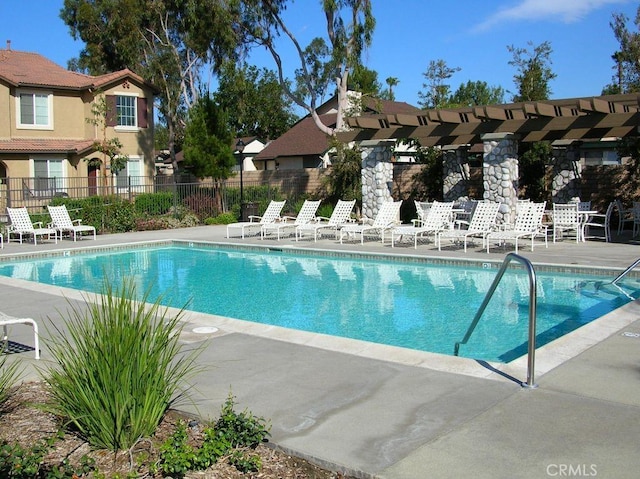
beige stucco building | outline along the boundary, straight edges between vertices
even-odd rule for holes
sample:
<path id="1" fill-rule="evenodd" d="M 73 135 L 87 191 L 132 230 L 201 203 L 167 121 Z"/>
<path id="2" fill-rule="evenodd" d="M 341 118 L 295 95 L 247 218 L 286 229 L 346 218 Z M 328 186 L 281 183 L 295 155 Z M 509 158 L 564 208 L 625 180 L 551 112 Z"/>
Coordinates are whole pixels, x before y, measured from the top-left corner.
<path id="1" fill-rule="evenodd" d="M 11 50 L 8 44 L 6 49 L 0 49 L 0 183 L 6 187 L 9 181 L 21 178 L 23 194 L 42 198 L 56 196 L 84 196 L 97 192 L 93 187 L 108 184 L 135 184 L 154 175 L 153 125 L 153 111 L 154 87 L 130 70 L 124 70 L 99 76 L 92 76 L 66 70 L 38 54 Z M 96 142 L 117 138 L 122 146 L 120 153 L 127 158 L 124 169 L 114 174 L 108 157 L 96 149 Z M 102 106 L 102 114 L 96 115 L 96 107 Z"/>

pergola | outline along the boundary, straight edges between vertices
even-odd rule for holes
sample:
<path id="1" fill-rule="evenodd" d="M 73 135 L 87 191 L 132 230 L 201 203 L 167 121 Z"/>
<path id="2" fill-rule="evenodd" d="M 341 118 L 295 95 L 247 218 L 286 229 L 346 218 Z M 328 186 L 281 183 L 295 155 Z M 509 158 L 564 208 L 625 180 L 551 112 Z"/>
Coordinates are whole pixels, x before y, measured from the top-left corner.
<path id="1" fill-rule="evenodd" d="M 470 107 L 426 110 L 410 114 L 369 114 L 346 119 L 351 131 L 338 133 L 338 137 L 342 142 L 373 140 L 401 139 L 412 138 L 418 140 L 422 146 L 475 144 L 482 142 L 482 136 L 487 134 L 506 133 L 516 134 L 520 142 L 614 138 L 620 138 L 638 135 L 640 122 L 640 96 L 635 94 L 620 94 L 603 96 Z"/>

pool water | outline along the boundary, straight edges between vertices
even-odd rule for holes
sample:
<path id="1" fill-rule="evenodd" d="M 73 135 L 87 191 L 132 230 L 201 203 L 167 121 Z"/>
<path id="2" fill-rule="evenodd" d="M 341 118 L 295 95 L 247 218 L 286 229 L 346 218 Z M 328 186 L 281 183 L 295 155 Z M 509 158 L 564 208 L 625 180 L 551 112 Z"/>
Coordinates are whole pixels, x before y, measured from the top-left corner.
<path id="1" fill-rule="evenodd" d="M 162 296 L 163 305 L 234 318 L 272 325 L 451 355 L 456 342 L 461 340 L 497 274 L 497 268 L 492 269 L 341 257 L 307 256 L 285 252 L 267 251 L 261 252 L 202 247 L 171 246 L 93 254 L 83 254 L 0 264 L 0 275 L 99 293 L 105 276 L 116 286 L 125 277 L 133 277 L 140 296 L 149 288 L 151 302 Z M 624 279 L 625 295 L 615 288 L 589 288 L 584 285 L 603 284 L 613 279 L 583 275 L 537 272 L 537 345 L 541 346 L 625 304 L 640 293 L 640 284 L 637 279 Z M 469 342 L 460 348 L 460 355 L 484 360 L 508 362 L 526 353 L 528 332 L 529 280 L 524 270 L 517 268 L 506 273 Z"/>

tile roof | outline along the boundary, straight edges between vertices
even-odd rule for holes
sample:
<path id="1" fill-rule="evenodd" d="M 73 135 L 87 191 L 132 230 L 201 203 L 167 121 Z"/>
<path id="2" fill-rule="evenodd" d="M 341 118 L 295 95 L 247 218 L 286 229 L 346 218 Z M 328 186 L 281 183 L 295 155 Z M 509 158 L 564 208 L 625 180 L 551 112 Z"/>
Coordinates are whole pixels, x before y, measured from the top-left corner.
<path id="1" fill-rule="evenodd" d="M 45 139 L 26 138 L 22 139 L 0 139 L 0 153 L 68 153 L 81 154 L 90 151 L 94 145 L 94 140 L 78 139 Z"/>
<path id="2" fill-rule="evenodd" d="M 67 70 L 39 54 L 5 49 L 0 49 L 0 81 L 3 80 L 15 87 L 23 87 L 28 86 L 80 90 L 102 87 L 125 78 L 131 78 L 141 83 L 147 83 L 139 76 L 127 69 L 98 76 L 87 75 Z"/>
<path id="3" fill-rule="evenodd" d="M 310 116 L 306 116 L 285 133 L 270 143 L 256 156 L 254 160 L 264 160 L 282 157 L 320 155 L 324 154 L 330 147 L 329 138 L 319 130 Z M 414 114 L 421 110 L 407 103 L 378 99 L 367 97 L 364 102 L 365 112 L 370 113 L 374 112 L 380 114 Z M 322 122 L 329 127 L 335 127 L 336 121 L 336 113 L 328 113 L 320 116 Z M 334 97 L 323 105 L 323 107 L 329 106 L 337 99 Z"/>
<path id="4" fill-rule="evenodd" d="M 377 99 L 375 98 L 367 97 L 365 103 L 365 108 L 369 113 L 374 112 L 380 114 L 405 114 L 414 113 L 421 110 L 419 108 L 404 102 Z"/>
<path id="5" fill-rule="evenodd" d="M 330 141 L 329 137 L 319 130 L 314 121 L 309 115 L 301 120 L 286 132 L 275 140 L 269 143 L 253 160 L 263 160 L 276 158 L 286 156 L 300 156 L 317 155 L 322 154 L 328 150 L 330 146 Z M 320 115 L 321 122 L 330 127 L 335 127 L 336 121 L 336 114 Z"/>

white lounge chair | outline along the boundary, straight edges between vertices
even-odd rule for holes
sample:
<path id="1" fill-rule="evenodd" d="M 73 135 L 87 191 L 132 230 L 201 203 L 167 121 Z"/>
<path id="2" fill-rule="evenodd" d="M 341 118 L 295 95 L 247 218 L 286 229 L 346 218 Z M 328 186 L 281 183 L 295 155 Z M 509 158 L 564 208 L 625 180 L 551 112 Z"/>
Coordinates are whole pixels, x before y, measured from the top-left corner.
<path id="1" fill-rule="evenodd" d="M 246 232 L 250 232 L 254 230 L 256 235 L 262 229 L 263 225 L 274 223 L 281 220 L 281 216 L 280 215 L 286 201 L 287 200 L 279 201 L 274 201 L 272 200 L 262 216 L 249 215 L 249 222 L 240 222 L 227 225 L 227 232 L 226 237 L 230 239 L 231 230 L 240 230 L 240 235 L 243 240 Z"/>
<path id="2" fill-rule="evenodd" d="M 3 352 L 7 350 L 9 342 L 7 326 L 17 324 L 24 324 L 29 325 L 33 328 L 35 359 L 40 359 L 39 336 L 37 323 L 32 318 L 18 318 L 10 316 L 4 313 L 0 312 L 0 324 L 3 328 Z"/>
<path id="3" fill-rule="evenodd" d="M 322 200 L 313 201 L 309 200 L 305 200 L 298 214 L 295 218 L 284 216 L 281 221 L 272 223 L 263 224 L 261 230 L 261 238 L 264 239 L 266 235 L 275 233 L 278 241 L 283 233 L 295 234 L 297 227 L 305 224 L 312 223 L 316 220 L 316 212 Z"/>
<path id="4" fill-rule="evenodd" d="M 531 238 L 531 249 L 533 252 L 534 246 L 534 240 L 536 236 L 544 236 L 545 247 L 548 247 L 547 234 L 547 228 L 542 223 L 546 202 L 537 203 L 531 202 L 524 202 L 519 204 L 518 212 L 512 229 L 489 233 L 486 238 L 487 253 L 490 253 L 490 247 L 492 243 L 504 243 L 512 240 L 515 244 L 515 252 L 518 253 L 518 241 L 524 238 Z"/>
<path id="5" fill-rule="evenodd" d="M 18 239 L 21 244 L 24 236 L 32 236 L 35 244 L 37 244 L 37 236 L 48 236 L 49 240 L 53 236 L 56 244 L 57 242 L 57 231 L 52 228 L 46 228 L 42 227 L 42 222 L 33 223 L 26 208 L 27 207 L 13 208 L 8 207 L 7 212 L 10 220 L 10 224 L 8 229 L 7 242 L 10 242 L 12 236 L 20 238 Z"/>
<path id="6" fill-rule="evenodd" d="M 425 218 L 421 221 L 415 222 L 413 226 L 398 226 L 392 229 L 391 234 L 391 239 L 392 247 L 395 247 L 395 243 L 400 239 L 404 237 L 414 238 L 414 248 L 417 248 L 418 238 L 423 238 L 429 235 L 435 235 L 447 228 L 450 224 L 452 217 L 453 202 L 444 202 L 434 201 L 431 206 Z"/>
<path id="7" fill-rule="evenodd" d="M 327 230 L 334 231 L 337 239 L 339 230 L 350 221 L 352 211 L 355 205 L 356 200 L 347 201 L 343 200 L 339 200 L 334 209 L 330 218 L 322 217 L 317 217 L 316 222 L 304 224 L 296 227 L 296 241 L 308 234 L 313 234 L 315 242 L 319 235 Z"/>
<path id="8" fill-rule="evenodd" d="M 73 240 L 76 241 L 78 236 L 82 237 L 82 232 L 93 233 L 93 239 L 96 240 L 96 228 L 90 225 L 82 225 L 80 219 L 72 220 L 71 219 L 68 211 L 66 205 L 56 206 L 47 205 L 47 207 L 52 220 L 51 226 L 58 232 L 61 241 L 64 232 L 70 232 L 73 236 Z"/>
<path id="9" fill-rule="evenodd" d="M 382 204 L 372 224 L 353 224 L 345 226 L 340 229 L 340 243 L 343 242 L 344 237 L 355 237 L 360 236 L 361 244 L 364 244 L 364 235 L 371 235 L 380 236 L 383 243 L 384 243 L 385 232 L 397 225 L 399 221 L 399 213 L 402 200 L 398 201 L 389 201 Z"/>
<path id="10" fill-rule="evenodd" d="M 467 252 L 467 244 L 469 239 L 480 237 L 482 238 L 484 248 L 487 234 L 495 230 L 497 215 L 501 204 L 498 202 L 484 202 L 478 202 L 475 206 L 467 229 L 449 229 L 438 232 L 436 238 L 439 252 L 441 249 L 441 243 L 442 239 L 448 239 L 454 242 L 464 241 L 464 252 Z"/>

